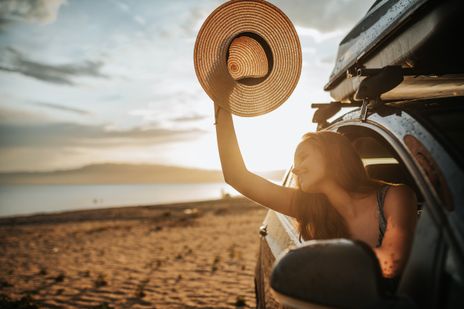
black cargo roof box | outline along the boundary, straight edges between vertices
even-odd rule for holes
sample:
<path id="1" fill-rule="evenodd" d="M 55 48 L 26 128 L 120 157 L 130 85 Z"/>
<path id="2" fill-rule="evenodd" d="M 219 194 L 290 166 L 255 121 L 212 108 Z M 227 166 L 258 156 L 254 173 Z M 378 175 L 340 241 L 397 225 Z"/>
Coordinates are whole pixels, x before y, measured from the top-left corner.
<path id="1" fill-rule="evenodd" d="M 369 10 L 366 15 L 348 34 L 339 45 L 335 66 L 331 74 L 329 81 L 324 88 L 335 100 L 345 102 L 351 101 L 363 76 L 347 78 L 347 72 L 355 72 L 360 68 L 376 69 L 391 65 L 399 65 L 405 69 L 406 74 L 403 82 L 392 90 L 382 95 L 382 99 L 391 100 L 447 96 L 464 95 L 464 1 L 460 0 L 377 0 Z"/>

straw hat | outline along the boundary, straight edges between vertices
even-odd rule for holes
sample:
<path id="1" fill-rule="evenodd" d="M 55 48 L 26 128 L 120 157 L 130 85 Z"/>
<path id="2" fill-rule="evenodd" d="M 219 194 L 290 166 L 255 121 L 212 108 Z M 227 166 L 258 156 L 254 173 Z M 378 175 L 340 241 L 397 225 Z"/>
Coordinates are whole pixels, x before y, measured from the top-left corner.
<path id="1" fill-rule="evenodd" d="M 297 34 L 293 25 L 286 15 L 275 6 L 263 0 L 231 0 L 221 5 L 211 13 L 202 26 L 197 36 L 194 52 L 195 71 L 201 85 L 211 99 L 222 107 L 236 115 L 243 116 L 257 116 L 271 111 L 278 107 L 290 96 L 298 81 L 301 70 L 301 47 Z"/>

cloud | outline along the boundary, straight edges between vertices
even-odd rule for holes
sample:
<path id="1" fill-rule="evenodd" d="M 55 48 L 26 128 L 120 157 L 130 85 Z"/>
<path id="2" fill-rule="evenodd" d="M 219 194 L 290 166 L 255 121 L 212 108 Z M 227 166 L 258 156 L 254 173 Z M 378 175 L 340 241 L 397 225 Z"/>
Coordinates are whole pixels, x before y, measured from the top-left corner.
<path id="1" fill-rule="evenodd" d="M 16 20 L 29 22 L 43 24 L 53 23 L 56 19 L 61 5 L 65 4 L 66 0 L 2 0 L 0 3 L 0 19 L 9 20 Z"/>
<path id="2" fill-rule="evenodd" d="M 98 125 L 86 125 L 74 123 L 56 123 L 20 125 L 16 124 L 8 124 L 2 123 L 0 126 L 0 148 L 29 147 L 43 148 L 44 147 L 89 147 L 94 148 L 141 144 L 169 143 L 181 140 L 189 140 L 205 133 L 204 131 L 197 129 L 174 130 L 163 128 L 142 128 L 138 127 L 127 130 L 109 130 L 106 126 Z"/>
<path id="3" fill-rule="evenodd" d="M 282 10 L 291 20 L 294 24 L 303 27 L 316 29 L 322 32 L 330 32 L 340 30 L 345 30 L 351 27 L 364 16 L 367 11 L 374 2 L 373 0 L 329 0 L 319 1 L 297 0 L 269 0 Z"/>
<path id="4" fill-rule="evenodd" d="M 53 103 L 37 102 L 35 103 L 31 103 L 37 106 L 48 108 L 61 111 L 75 113 L 75 114 L 84 115 L 88 115 L 91 113 L 85 110 L 67 106 L 62 105 Z"/>
<path id="5" fill-rule="evenodd" d="M 21 123 L 42 123 L 50 120 L 46 115 L 38 113 L 34 113 L 30 111 L 14 108 L 14 109 L 2 106 L 0 106 L 0 123 L 3 124 L 9 123 L 17 125 Z M 0 130 L 0 137 L 3 137 L 4 133 Z"/>
<path id="6" fill-rule="evenodd" d="M 8 26 L 9 23 L 8 20 L 4 19 L 0 17 L 0 33 L 5 31 Z"/>
<path id="7" fill-rule="evenodd" d="M 196 92 L 192 92 L 190 88 L 186 90 L 171 90 L 164 93 L 158 93 L 154 95 L 151 95 L 145 107 L 137 108 L 129 111 L 128 114 L 142 119 L 141 122 L 148 123 L 164 121 L 168 122 L 175 121 L 189 121 L 200 120 L 207 117 L 199 110 L 199 105 L 203 105 L 203 103 Z M 207 107 L 211 105 L 208 101 Z"/>
<path id="8" fill-rule="evenodd" d="M 180 38 L 195 38 L 199 29 L 210 13 L 212 13 L 215 8 L 224 3 L 224 0 L 209 0 L 207 1 L 188 1 L 183 3 L 179 2 L 176 8 L 171 11 L 177 14 L 176 18 L 164 24 L 157 26 L 157 33 L 163 38 L 178 40 Z M 172 5 L 176 5 L 174 1 Z M 185 10 L 187 6 L 189 10 Z M 168 15 L 171 12 L 167 11 Z"/>
<path id="9" fill-rule="evenodd" d="M 174 118 L 171 120 L 178 122 L 186 122 L 202 120 L 207 118 L 209 117 L 202 115 L 198 115 L 198 114 L 196 115 L 188 115 Z"/>
<path id="10" fill-rule="evenodd" d="M 334 64 L 336 58 L 335 54 L 331 54 L 326 56 L 321 59 L 321 62 L 325 64 L 333 65 L 333 62 Z"/>
<path id="11" fill-rule="evenodd" d="M 83 63 L 54 65 L 36 62 L 28 59 L 21 53 L 13 48 L 9 47 L 0 54 L 0 71 L 12 72 L 17 73 L 40 80 L 58 84 L 73 85 L 72 78 L 78 76 L 107 77 L 99 71 L 104 64 L 100 61 L 84 61 Z"/>
<path id="12" fill-rule="evenodd" d="M 340 30 L 345 31 L 350 28 L 365 15 L 367 11 L 374 2 L 374 0 L 292 0 L 267 0 L 271 3 L 275 5 L 285 13 L 296 26 L 308 28 L 312 28 L 324 33 Z M 216 7 L 224 3 L 225 1 L 211 0 L 209 1 L 192 1 L 193 5 L 189 9 L 187 14 L 180 15 L 175 19 L 177 24 L 169 24 L 169 26 L 163 26 L 157 27 L 160 35 L 167 38 L 179 38 L 180 36 L 195 37 L 202 24 L 210 13 L 211 14 Z"/>

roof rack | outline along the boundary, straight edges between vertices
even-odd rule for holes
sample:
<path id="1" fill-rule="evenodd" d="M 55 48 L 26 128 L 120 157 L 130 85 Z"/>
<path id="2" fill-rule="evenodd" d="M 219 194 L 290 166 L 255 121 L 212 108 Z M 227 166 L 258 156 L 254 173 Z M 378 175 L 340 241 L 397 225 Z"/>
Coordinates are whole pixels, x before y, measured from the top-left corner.
<path id="1" fill-rule="evenodd" d="M 361 115 L 361 121 L 366 121 L 369 111 L 372 111 L 384 105 L 380 97 L 382 94 L 391 90 L 400 84 L 404 79 L 404 74 L 405 72 L 401 66 L 386 66 L 380 69 L 358 69 L 358 76 L 367 76 L 360 83 L 358 88 L 354 96 L 354 100 L 362 100 Z"/>
<path id="2" fill-rule="evenodd" d="M 361 102 L 344 103 L 337 101 L 326 103 L 312 103 L 310 108 L 315 108 L 316 110 L 311 121 L 318 124 L 317 129 L 319 130 L 325 128 L 330 124 L 326 121 L 342 109 L 340 108 L 351 107 L 357 107 L 361 106 Z"/>
<path id="3" fill-rule="evenodd" d="M 388 66 L 378 69 L 374 69 L 358 68 L 354 71 L 347 71 L 347 78 L 353 78 L 355 72 L 357 76 L 366 76 L 360 83 L 357 91 L 354 96 L 354 100 L 350 103 L 344 103 L 337 101 L 326 103 L 315 103 L 311 104 L 311 108 L 316 108 L 312 121 L 318 124 L 318 130 L 328 126 L 327 119 L 333 116 L 343 107 L 357 107 L 361 106 L 361 121 L 366 121 L 369 112 L 373 112 L 384 105 L 380 97 L 382 94 L 391 90 L 400 84 L 403 80 L 405 75 L 414 74 L 411 70 L 404 69 L 400 66 Z"/>

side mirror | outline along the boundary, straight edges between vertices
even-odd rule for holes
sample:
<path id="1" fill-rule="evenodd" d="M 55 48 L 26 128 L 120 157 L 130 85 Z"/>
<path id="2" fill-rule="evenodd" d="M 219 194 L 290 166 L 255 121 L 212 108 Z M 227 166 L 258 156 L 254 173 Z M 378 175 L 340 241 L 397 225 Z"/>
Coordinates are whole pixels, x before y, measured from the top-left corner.
<path id="1" fill-rule="evenodd" d="M 371 248 L 362 242 L 344 239 L 333 239 L 335 240 L 308 241 L 301 247 L 290 250 L 276 261 L 271 275 L 270 284 L 275 297 L 281 304 L 295 308 L 324 308 L 322 306 L 350 308 L 362 308 L 373 307 L 382 300 L 381 285 L 381 270 L 377 259 Z"/>

